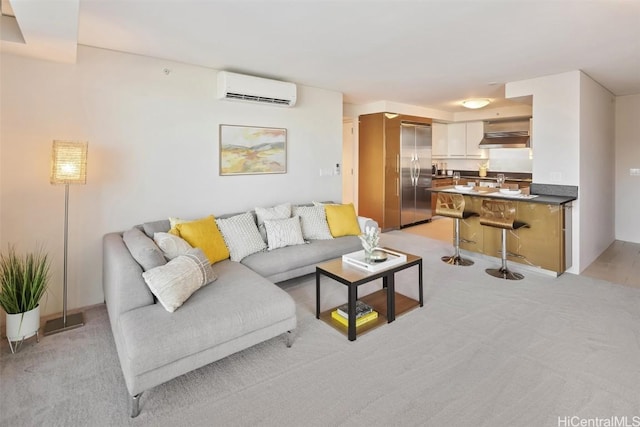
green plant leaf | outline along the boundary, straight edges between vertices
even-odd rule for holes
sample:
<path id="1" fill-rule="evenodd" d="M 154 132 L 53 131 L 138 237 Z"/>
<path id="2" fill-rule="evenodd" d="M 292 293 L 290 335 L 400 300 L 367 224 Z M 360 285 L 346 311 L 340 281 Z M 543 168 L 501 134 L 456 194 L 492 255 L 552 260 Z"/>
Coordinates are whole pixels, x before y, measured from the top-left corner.
<path id="1" fill-rule="evenodd" d="M 14 246 L 9 245 L 7 253 L 0 254 L 0 305 L 8 315 L 26 312 L 36 307 L 46 291 L 49 279 L 50 265 L 48 255 L 41 249 L 33 253 L 28 253 L 24 255 L 17 255 Z"/>

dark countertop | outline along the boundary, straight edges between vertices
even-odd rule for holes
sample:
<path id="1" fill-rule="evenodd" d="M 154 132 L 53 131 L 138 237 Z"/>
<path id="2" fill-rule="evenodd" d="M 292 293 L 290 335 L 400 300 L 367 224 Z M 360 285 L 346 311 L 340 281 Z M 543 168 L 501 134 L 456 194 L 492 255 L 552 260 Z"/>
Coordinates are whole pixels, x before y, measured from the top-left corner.
<path id="1" fill-rule="evenodd" d="M 448 187 L 432 188 L 428 189 L 434 193 L 441 192 L 452 192 L 465 195 L 472 197 L 484 197 L 521 202 L 540 203 L 554 205 L 562 205 L 577 199 L 577 197 L 567 195 L 567 196 L 536 194 L 535 197 L 529 198 L 521 195 L 515 196 L 506 196 L 499 193 L 499 189 L 485 187 L 481 187 L 481 191 L 474 190 L 470 192 L 468 191 L 456 191 L 454 186 L 446 186 Z"/>

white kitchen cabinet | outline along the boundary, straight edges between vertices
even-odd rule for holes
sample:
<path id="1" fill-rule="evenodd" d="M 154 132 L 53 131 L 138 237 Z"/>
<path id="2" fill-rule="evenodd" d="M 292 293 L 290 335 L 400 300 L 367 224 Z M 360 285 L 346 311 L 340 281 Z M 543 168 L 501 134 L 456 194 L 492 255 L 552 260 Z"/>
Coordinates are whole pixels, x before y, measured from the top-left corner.
<path id="1" fill-rule="evenodd" d="M 466 122 L 466 156 L 470 158 L 486 158 L 488 157 L 486 149 L 482 149 L 477 146 L 483 138 L 484 134 L 484 124 L 481 120 L 476 122 Z"/>
<path id="2" fill-rule="evenodd" d="M 432 123 L 432 158 L 447 158 L 448 154 L 447 129 L 448 125 L 440 123 Z"/>
<path id="3" fill-rule="evenodd" d="M 466 123 L 452 123 L 447 125 L 448 137 L 448 156 L 454 158 L 464 158 L 466 155 Z"/>
<path id="4" fill-rule="evenodd" d="M 445 124 L 437 123 L 432 123 L 432 158 L 438 159 L 453 158 L 487 158 L 487 153 L 485 149 L 477 148 L 484 135 L 484 124 L 481 120 L 474 122 L 466 122 Z"/>

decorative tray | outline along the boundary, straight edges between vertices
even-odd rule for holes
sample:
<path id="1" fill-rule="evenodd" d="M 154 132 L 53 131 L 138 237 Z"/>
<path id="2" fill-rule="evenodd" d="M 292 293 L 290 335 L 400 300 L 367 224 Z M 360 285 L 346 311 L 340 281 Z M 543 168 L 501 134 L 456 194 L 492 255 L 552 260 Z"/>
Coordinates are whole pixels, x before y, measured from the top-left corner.
<path id="1" fill-rule="evenodd" d="M 345 263 L 369 272 L 376 272 L 380 271 L 405 263 L 407 259 L 406 255 L 384 248 L 376 248 L 376 251 L 381 251 L 386 253 L 387 255 L 386 259 L 382 261 L 370 263 L 365 262 L 365 257 L 364 250 L 354 252 L 343 255 L 342 258 L 343 263 Z"/>

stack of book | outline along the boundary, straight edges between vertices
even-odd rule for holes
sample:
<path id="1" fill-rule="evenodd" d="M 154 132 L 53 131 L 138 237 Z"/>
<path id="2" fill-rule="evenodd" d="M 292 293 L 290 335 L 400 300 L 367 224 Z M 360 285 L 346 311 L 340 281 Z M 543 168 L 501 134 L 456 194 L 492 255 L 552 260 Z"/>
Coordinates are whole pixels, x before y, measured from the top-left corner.
<path id="1" fill-rule="evenodd" d="M 356 304 L 356 327 L 360 326 L 366 323 L 374 320 L 378 318 L 378 312 L 374 310 L 371 306 L 357 299 Z M 348 304 L 344 304 L 331 313 L 332 318 L 345 326 L 348 326 L 348 321 L 349 317 L 348 310 Z"/>

